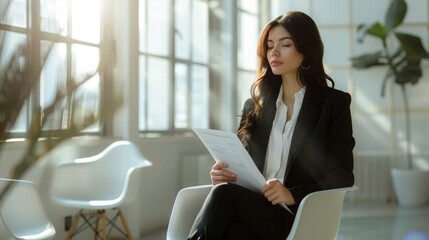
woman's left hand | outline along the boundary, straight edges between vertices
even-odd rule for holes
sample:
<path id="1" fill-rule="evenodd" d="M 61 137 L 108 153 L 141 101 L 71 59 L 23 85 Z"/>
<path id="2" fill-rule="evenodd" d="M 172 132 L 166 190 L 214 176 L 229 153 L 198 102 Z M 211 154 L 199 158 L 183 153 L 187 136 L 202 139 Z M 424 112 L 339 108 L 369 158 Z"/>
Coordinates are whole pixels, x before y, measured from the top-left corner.
<path id="1" fill-rule="evenodd" d="M 288 189 L 277 179 L 271 179 L 270 181 L 269 179 L 263 188 L 262 191 L 265 197 L 266 198 L 274 205 L 281 203 L 285 203 L 287 205 L 294 205 L 295 201 L 292 195 Z"/>

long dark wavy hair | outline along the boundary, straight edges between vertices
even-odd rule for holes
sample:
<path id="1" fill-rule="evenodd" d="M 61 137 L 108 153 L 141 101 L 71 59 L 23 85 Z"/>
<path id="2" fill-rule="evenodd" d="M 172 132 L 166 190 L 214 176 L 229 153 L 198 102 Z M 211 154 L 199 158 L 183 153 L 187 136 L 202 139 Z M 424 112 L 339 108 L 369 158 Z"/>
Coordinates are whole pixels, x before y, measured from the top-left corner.
<path id="1" fill-rule="evenodd" d="M 327 81 L 331 82 L 331 87 L 334 87 L 334 82 L 332 78 L 326 74 L 323 64 L 323 59 L 324 47 L 317 26 L 311 17 L 302 12 L 293 11 L 278 17 L 269 22 L 264 28 L 260 36 L 257 50 L 258 60 L 258 65 L 256 73 L 256 79 L 251 88 L 251 97 L 254 104 L 254 108 L 242 117 L 241 127 L 237 135 L 246 147 L 252 131 L 256 123 L 260 120 L 261 112 L 265 104 L 276 100 L 282 81 L 281 76 L 273 74 L 267 58 L 267 52 L 268 48 L 267 43 L 268 36 L 271 29 L 276 26 L 281 26 L 288 31 L 292 38 L 297 51 L 303 55 L 304 57 L 297 72 L 297 78 L 300 85 L 305 86 L 314 85 L 324 87 L 328 87 Z"/>

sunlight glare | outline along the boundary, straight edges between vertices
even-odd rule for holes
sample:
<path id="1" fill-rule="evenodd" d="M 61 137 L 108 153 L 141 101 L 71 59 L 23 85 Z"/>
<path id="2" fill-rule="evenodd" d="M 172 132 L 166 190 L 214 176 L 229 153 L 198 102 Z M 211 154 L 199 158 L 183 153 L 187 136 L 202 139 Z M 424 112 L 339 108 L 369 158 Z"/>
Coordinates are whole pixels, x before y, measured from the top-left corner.
<path id="1" fill-rule="evenodd" d="M 100 0 L 93 0 L 89 1 L 83 0 L 73 0 L 72 3 L 72 37 L 79 40 L 88 41 L 94 43 L 100 43 L 100 13 L 101 5 Z"/>

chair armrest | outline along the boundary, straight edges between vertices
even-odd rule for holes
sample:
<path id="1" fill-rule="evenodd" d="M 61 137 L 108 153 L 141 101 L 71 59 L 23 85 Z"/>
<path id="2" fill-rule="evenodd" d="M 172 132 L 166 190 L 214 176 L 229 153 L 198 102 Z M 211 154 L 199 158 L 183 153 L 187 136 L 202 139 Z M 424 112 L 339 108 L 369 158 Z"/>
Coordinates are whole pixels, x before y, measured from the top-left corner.
<path id="1" fill-rule="evenodd" d="M 171 214 L 167 231 L 167 240 L 186 239 L 188 235 L 194 221 L 213 185 L 203 185 L 201 186 L 196 186 L 184 188 L 179 191 L 176 197 Z"/>

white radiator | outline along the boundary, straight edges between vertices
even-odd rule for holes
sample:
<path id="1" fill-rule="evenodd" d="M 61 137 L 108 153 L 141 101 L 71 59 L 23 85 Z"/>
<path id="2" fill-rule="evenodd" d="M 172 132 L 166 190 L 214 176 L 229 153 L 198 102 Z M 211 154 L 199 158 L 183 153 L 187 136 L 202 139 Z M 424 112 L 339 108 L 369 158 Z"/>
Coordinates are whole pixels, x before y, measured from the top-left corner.
<path id="1" fill-rule="evenodd" d="M 354 162 L 355 185 L 359 186 L 359 190 L 354 192 L 351 197 L 357 200 L 372 200 L 386 202 L 392 200 L 392 194 L 393 196 L 392 187 L 391 175 L 390 171 L 391 167 L 390 155 L 373 155 L 359 154 L 355 155 Z"/>

